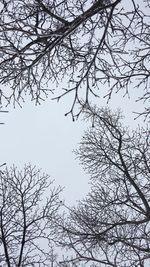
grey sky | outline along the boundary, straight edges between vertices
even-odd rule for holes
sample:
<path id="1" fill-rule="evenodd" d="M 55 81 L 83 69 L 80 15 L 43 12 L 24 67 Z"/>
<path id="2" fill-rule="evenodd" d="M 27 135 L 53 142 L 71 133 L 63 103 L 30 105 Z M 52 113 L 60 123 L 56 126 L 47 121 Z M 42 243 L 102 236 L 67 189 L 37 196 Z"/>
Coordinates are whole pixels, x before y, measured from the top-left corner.
<path id="1" fill-rule="evenodd" d="M 14 109 L 8 106 L 9 114 L 0 114 L 1 120 L 5 122 L 5 126 L 1 126 L 1 163 L 6 162 L 10 166 L 14 164 L 21 168 L 25 165 L 24 164 L 30 162 L 40 168 L 45 172 L 51 175 L 51 179 L 55 179 L 55 184 L 65 187 L 63 196 L 66 200 L 68 204 L 72 204 L 78 199 L 82 198 L 89 189 L 89 176 L 85 174 L 72 152 L 72 150 L 76 148 L 84 131 L 87 127 L 86 123 L 81 120 L 82 116 L 76 122 L 72 122 L 71 117 L 65 117 L 64 115 L 69 109 L 71 99 L 64 99 L 58 104 L 55 102 L 48 99 L 39 106 L 36 106 L 26 98 L 26 101 L 22 108 L 18 107 Z M 135 92 L 131 90 L 131 97 L 129 100 L 127 97 L 123 98 L 121 94 L 115 94 L 109 104 L 113 109 L 120 108 L 122 109 L 126 117 L 125 123 L 129 125 L 133 128 L 142 121 L 138 119 L 135 122 L 133 119 L 135 115 L 131 112 L 134 110 L 140 110 L 143 108 L 142 103 L 135 104 L 134 97 Z M 100 108 L 101 105 L 106 105 L 106 100 L 100 99 L 95 100 Z"/>

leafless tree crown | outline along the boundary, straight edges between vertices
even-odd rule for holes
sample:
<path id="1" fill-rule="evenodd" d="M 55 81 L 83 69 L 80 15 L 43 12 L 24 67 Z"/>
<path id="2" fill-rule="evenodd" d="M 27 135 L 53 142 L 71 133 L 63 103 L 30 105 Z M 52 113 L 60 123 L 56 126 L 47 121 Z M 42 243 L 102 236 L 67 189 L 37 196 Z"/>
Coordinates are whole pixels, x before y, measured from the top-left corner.
<path id="1" fill-rule="evenodd" d="M 64 82 L 64 91 L 53 96 L 58 100 L 69 93 L 72 93 L 72 103 L 71 108 L 67 114 L 71 113 L 74 119 L 75 113 L 74 107 L 78 104 L 82 107 L 88 106 L 91 95 L 99 95 L 99 91 L 104 84 L 106 88 L 106 95 L 109 100 L 113 92 L 124 90 L 125 94 L 132 88 L 140 97 L 136 100 L 141 100 L 147 103 L 149 98 L 149 75 L 150 75 L 148 63 L 150 53 L 149 16 L 149 12 L 150 4 L 149 0 L 131 0 L 127 1 L 115 0 L 99 0 L 95 1 L 89 0 L 82 1 L 78 0 L 73 1 L 59 0 L 0 0 L 0 40 L 1 44 L 0 51 L 0 82 L 5 85 L 1 90 L 1 101 L 5 99 L 8 103 L 12 101 L 20 103 L 24 98 L 25 93 L 29 93 L 32 99 L 38 102 L 48 96 L 48 91 L 53 92 L 51 81 L 59 85 L 62 78 Z M 149 108 L 146 106 L 143 112 L 147 117 L 149 113 Z M 8 86 L 11 88 L 8 93 Z"/>
<path id="2" fill-rule="evenodd" d="M 52 188 L 52 181 L 49 180 L 49 176 L 41 173 L 41 172 L 30 165 L 26 165 L 23 171 L 18 171 L 15 166 L 8 170 L 7 167 L 4 171 L 0 171 L 0 265 L 9 267 L 18 266 L 16 267 L 27 266 L 45 267 L 58 266 L 54 249 L 54 241 L 56 233 L 54 225 L 54 221 L 57 220 L 57 213 L 61 204 L 60 205 L 59 195 L 61 191 L 61 188 Z"/>
<path id="3" fill-rule="evenodd" d="M 113 114 L 108 110 L 96 110 L 87 112 L 86 117 L 94 118 L 95 127 L 87 131 L 84 136 L 76 153 L 86 171 L 91 174 L 91 190 L 85 199 L 79 202 L 78 206 L 70 209 L 70 214 L 61 229 L 63 238 L 61 245 L 68 249 L 72 249 L 72 258 L 69 254 L 64 260 L 70 266 L 87 266 L 96 267 L 100 266 L 127 267 L 148 267 L 150 260 L 150 164 L 150 137 L 148 129 L 138 129 L 133 132 L 122 126 L 119 113 Z"/>

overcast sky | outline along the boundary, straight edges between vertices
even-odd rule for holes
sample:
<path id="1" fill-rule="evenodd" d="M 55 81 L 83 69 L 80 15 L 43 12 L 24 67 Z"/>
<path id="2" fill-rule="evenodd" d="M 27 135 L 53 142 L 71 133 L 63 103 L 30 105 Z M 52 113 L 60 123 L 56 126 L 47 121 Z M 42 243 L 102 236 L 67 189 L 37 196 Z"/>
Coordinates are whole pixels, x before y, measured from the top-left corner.
<path id="1" fill-rule="evenodd" d="M 64 115 L 69 109 L 69 105 L 71 105 L 71 99 L 64 99 L 59 103 L 57 103 L 48 99 L 39 106 L 36 106 L 27 98 L 25 103 L 22 108 L 17 107 L 15 109 L 10 106 L 6 109 L 10 112 L 6 114 L 0 114 L 0 120 L 6 123 L 1 127 L 1 164 L 5 162 L 7 163 L 8 167 L 14 164 L 21 168 L 23 167 L 25 163 L 31 163 L 50 175 L 52 179 L 55 179 L 55 184 L 64 187 L 64 191 L 63 196 L 66 200 L 67 204 L 73 204 L 77 200 L 83 197 L 88 192 L 89 186 L 89 176 L 85 174 L 72 152 L 72 150 L 76 148 L 83 134 L 87 127 L 86 123 L 82 121 L 81 116 L 76 122 L 72 122 L 71 117 L 65 117 Z M 132 91 L 131 98 L 123 98 L 121 94 L 115 94 L 109 104 L 113 109 L 120 108 L 122 109 L 126 117 L 125 123 L 129 125 L 133 128 L 135 128 L 137 124 L 141 122 L 139 119 L 135 121 L 133 119 L 135 115 L 131 112 L 136 109 L 140 111 L 143 108 L 142 103 L 135 104 L 134 97 L 137 91 Z M 97 99 L 97 103 L 99 107 L 102 105 L 106 105 L 106 101 L 102 99 Z"/>

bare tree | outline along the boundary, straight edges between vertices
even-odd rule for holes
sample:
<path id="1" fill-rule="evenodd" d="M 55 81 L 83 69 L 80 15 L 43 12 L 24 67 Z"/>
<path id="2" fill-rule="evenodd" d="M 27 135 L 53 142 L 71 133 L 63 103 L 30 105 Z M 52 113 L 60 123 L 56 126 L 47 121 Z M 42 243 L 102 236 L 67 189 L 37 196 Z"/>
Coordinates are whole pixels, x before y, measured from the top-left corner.
<path id="1" fill-rule="evenodd" d="M 19 267 L 20 266 L 46 266 L 51 267 L 58 266 L 57 264 L 54 239 L 56 234 L 54 225 L 54 221 L 57 220 L 57 213 L 61 204 L 59 198 L 61 188 L 52 188 L 52 181 L 49 180 L 49 176 L 40 172 L 30 165 L 26 165 L 23 171 L 18 171 L 14 165 L 9 171 L 7 168 L 0 173 L 0 266 L 9 266 L 7 267 L 15 266 Z"/>
<path id="2" fill-rule="evenodd" d="M 128 0 L 128 2 L 119 0 L 87 0 L 83 1 L 79 0 L 73 1 L 61 0 L 0 0 L 0 40 L 1 44 L 0 51 L 0 82 L 5 85 L 9 85 L 11 90 L 8 93 L 8 86 L 1 89 L 1 101 L 14 102 L 21 103 L 26 93 L 30 94 L 32 99 L 38 102 L 48 96 L 48 91 L 53 92 L 56 88 L 49 84 L 49 81 L 54 82 L 58 85 L 63 80 L 66 85 L 62 92 L 56 94 L 54 98 L 58 100 L 66 95 L 71 94 L 73 99 L 70 110 L 66 115 L 70 113 L 73 118 L 81 112 L 83 107 L 88 106 L 91 95 L 99 95 L 100 88 L 106 86 L 106 91 L 105 95 L 109 100 L 113 92 L 124 90 L 125 94 L 128 94 L 131 87 L 141 92 L 136 100 L 141 100 L 148 103 L 149 95 L 149 78 L 150 74 L 148 64 L 150 52 L 149 23 L 149 12 L 150 4 L 149 0 Z M 142 113 L 148 116 L 150 109 L 145 105 L 145 109 Z M 75 108 L 76 104 L 80 106 L 81 110 L 77 112 Z"/>
<path id="3" fill-rule="evenodd" d="M 64 260 L 68 266 L 93 266 L 134 267 L 148 267 L 150 260 L 150 137 L 148 129 L 139 128 L 135 131 L 131 132 L 121 124 L 121 115 L 118 113 L 114 114 L 107 110 L 96 110 L 87 112 L 86 118 L 94 118 L 94 127 L 88 130 L 83 137 L 79 148 L 76 153 L 84 168 L 91 176 L 91 191 L 84 200 L 80 201 L 77 206 L 69 209 L 70 213 L 67 219 L 62 224 L 61 232 L 63 232 L 61 245 L 68 249 L 72 256 L 68 256 Z"/>

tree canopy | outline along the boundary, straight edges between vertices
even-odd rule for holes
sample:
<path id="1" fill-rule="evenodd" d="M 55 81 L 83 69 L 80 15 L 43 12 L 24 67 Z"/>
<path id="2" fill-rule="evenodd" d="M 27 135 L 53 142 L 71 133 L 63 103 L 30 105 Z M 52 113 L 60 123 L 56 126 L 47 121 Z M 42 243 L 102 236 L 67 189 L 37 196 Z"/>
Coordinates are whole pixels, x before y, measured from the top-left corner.
<path id="1" fill-rule="evenodd" d="M 125 94 L 129 94 L 131 89 L 134 90 L 138 100 L 148 103 L 149 97 L 149 78 L 150 74 L 148 64 L 150 52 L 149 31 L 149 17 L 150 0 L 130 0 L 127 2 L 124 0 L 87 0 L 83 1 L 79 0 L 72 1 L 64 0 L 24 0 L 0 0 L 0 40 L 1 44 L 0 51 L 0 82 L 4 85 L 1 89 L 0 94 L 1 102 L 11 102 L 21 104 L 26 93 L 31 95 L 31 99 L 37 103 L 49 95 L 49 91 L 56 94 L 52 97 L 57 100 L 71 93 L 72 99 L 71 107 L 67 114 L 71 114 L 73 118 L 81 112 L 83 107 L 88 106 L 92 95 L 97 96 L 101 93 L 101 88 L 105 87 L 105 95 L 108 101 L 114 92 L 123 90 Z M 147 104 L 142 112 L 146 117 L 150 113 Z M 56 85 L 62 86 L 62 91 L 56 89 Z M 81 106 L 80 112 L 74 107 Z"/>
<path id="2" fill-rule="evenodd" d="M 150 137 L 148 129 L 139 128 L 135 131 L 131 132 L 121 124 L 121 117 L 119 113 L 113 113 L 109 110 L 104 109 L 87 112 L 86 117 L 94 119 L 94 128 L 89 129 L 84 135 L 80 143 L 79 149 L 75 152 L 80 160 L 84 168 L 91 176 L 91 189 L 86 198 L 80 201 L 78 205 L 69 209 L 69 214 L 59 231 L 62 232 L 62 239 L 61 245 L 69 250 L 64 262 L 68 263 L 68 266 L 88 266 L 95 267 L 100 266 L 127 267 L 148 266 L 150 259 L 150 166 Z"/>
<path id="3" fill-rule="evenodd" d="M 7 168 L 0 172 L 0 262 L 1 266 L 9 266 L 7 267 L 15 266 L 19 267 L 24 266 L 36 266 L 43 267 L 58 266 L 57 261 L 57 257 L 55 249 L 55 236 L 57 235 L 54 222 L 58 216 L 58 211 L 61 205 L 59 197 L 61 190 L 61 188 L 52 187 L 52 181 L 50 181 L 49 176 L 43 173 L 39 170 L 29 164 L 24 167 L 24 170 L 20 171 L 14 166 L 9 169 Z"/>

